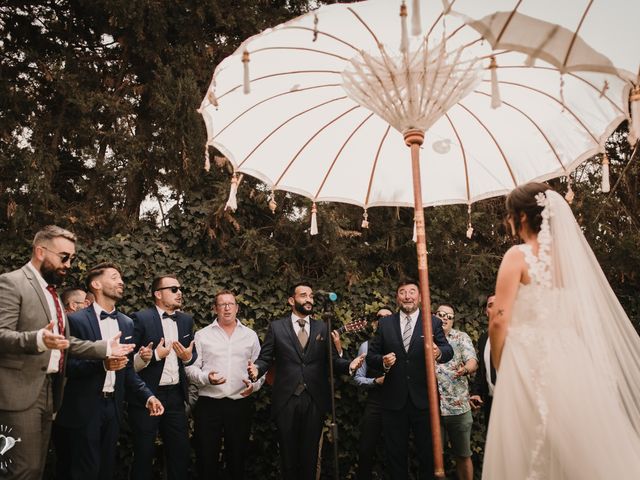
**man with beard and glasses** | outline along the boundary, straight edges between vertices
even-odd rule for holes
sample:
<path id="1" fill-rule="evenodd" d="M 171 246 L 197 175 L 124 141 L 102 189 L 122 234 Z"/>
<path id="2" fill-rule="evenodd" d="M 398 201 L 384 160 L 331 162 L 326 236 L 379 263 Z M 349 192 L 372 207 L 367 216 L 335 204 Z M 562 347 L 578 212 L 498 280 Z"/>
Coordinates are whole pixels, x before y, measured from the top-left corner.
<path id="1" fill-rule="evenodd" d="M 0 470 L 8 470 L 9 478 L 35 480 L 42 478 L 50 436 L 52 417 L 61 405 L 65 381 L 64 373 L 69 359 L 68 354 L 85 358 L 103 359 L 107 357 L 123 357 L 133 350 L 133 345 L 119 344 L 120 333 L 116 332 L 105 341 L 83 341 L 71 336 L 56 287 L 61 285 L 75 257 L 76 235 L 60 227 L 51 225 L 41 229 L 33 239 L 31 261 L 20 269 L 0 276 L 0 424 L 4 429 L 5 442 L 17 442 L 4 452 L 11 463 L 2 462 Z"/>
<path id="2" fill-rule="evenodd" d="M 313 290 L 308 283 L 298 283 L 290 288 L 288 302 L 292 310 L 292 315 L 270 322 L 259 357 L 254 363 L 249 362 L 248 370 L 250 378 L 254 381 L 266 373 L 272 364 L 276 366 L 271 412 L 277 428 L 282 467 L 281 478 L 288 480 L 312 480 L 316 478 L 316 471 L 319 441 L 322 431 L 324 417 L 330 408 L 329 359 L 327 342 L 331 341 L 326 323 L 311 318 L 314 302 Z M 335 372 L 352 374 L 361 366 L 364 356 L 359 356 L 351 362 L 343 358 L 338 334 L 334 330 L 331 334 L 334 344 L 333 367 Z"/>
<path id="3" fill-rule="evenodd" d="M 159 430 L 164 444 L 165 466 L 168 480 L 188 479 L 190 455 L 187 417 L 185 407 L 188 397 L 189 383 L 185 373 L 185 366 L 192 364 L 198 358 L 194 348 L 193 317 L 180 311 L 183 300 L 182 286 L 175 275 L 157 276 L 151 283 L 151 292 L 155 306 L 132 314 L 135 344 L 138 351 L 134 359 L 134 366 L 140 377 L 165 406 L 165 413 L 160 417 L 148 416 L 144 403 L 134 395 L 129 395 L 128 402 L 129 421 L 133 437 L 133 461 L 130 478 L 137 480 L 150 480 L 153 474 L 152 466 L 155 455 L 156 439 Z"/>
<path id="4" fill-rule="evenodd" d="M 163 415 L 164 407 L 137 375 L 127 356 L 99 361 L 70 359 L 67 371 L 68 380 L 66 395 L 55 422 L 70 430 L 71 446 L 70 479 L 75 480 L 111 480 L 115 470 L 117 441 L 121 422 L 126 388 L 130 396 L 139 399 L 145 406 L 151 416 Z M 123 341 L 135 345 L 133 340 L 134 326 L 130 318 L 116 310 L 116 302 L 123 297 L 124 285 L 119 268 L 111 263 L 102 263 L 89 270 L 86 280 L 87 287 L 96 297 L 92 305 L 69 316 L 70 332 L 80 338 L 94 340 L 108 338 L 122 331 Z"/>
<path id="5" fill-rule="evenodd" d="M 380 319 L 375 337 L 370 341 L 366 360 L 368 366 L 385 372 L 385 379 L 381 389 L 381 397 L 383 434 L 387 459 L 387 475 L 394 480 L 408 479 L 408 449 L 410 430 L 414 433 L 416 452 L 419 463 L 419 479 L 433 478 L 433 463 L 429 405 L 427 394 L 424 337 L 420 304 L 420 292 L 418 283 L 412 280 L 403 280 L 398 285 L 396 292 L 396 299 L 400 312 Z M 440 319 L 432 315 L 431 321 L 433 334 L 431 351 L 436 361 L 443 363 L 453 358 L 453 350 L 446 339 Z"/>

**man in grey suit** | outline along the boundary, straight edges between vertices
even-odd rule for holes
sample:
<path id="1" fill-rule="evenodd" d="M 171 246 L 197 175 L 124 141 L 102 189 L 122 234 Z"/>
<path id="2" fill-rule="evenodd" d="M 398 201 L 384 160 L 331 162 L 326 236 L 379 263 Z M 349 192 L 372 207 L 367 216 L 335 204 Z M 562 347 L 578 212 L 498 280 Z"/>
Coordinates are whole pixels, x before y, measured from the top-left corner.
<path id="1" fill-rule="evenodd" d="M 122 357 L 131 352 L 133 345 L 119 343 L 119 334 L 110 340 L 94 342 L 80 340 L 69 336 L 66 317 L 56 289 L 62 282 L 75 257 L 75 234 L 56 226 L 46 226 L 34 236 L 31 261 L 21 268 L 0 276 L 0 425 L 3 445 L 0 466 L 9 472 L 11 479 L 37 480 L 42 477 L 50 435 L 52 418 L 61 403 L 65 380 L 64 371 L 68 354 L 83 358 L 103 359 L 107 357 Z"/>

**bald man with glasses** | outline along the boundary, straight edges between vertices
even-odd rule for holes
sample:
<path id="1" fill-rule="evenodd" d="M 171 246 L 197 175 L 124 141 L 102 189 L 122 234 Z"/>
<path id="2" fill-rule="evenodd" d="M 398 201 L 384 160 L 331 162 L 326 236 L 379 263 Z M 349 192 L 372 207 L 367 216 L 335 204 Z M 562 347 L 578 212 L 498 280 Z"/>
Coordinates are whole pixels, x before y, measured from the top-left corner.
<path id="1" fill-rule="evenodd" d="M 189 383 L 184 368 L 194 363 L 197 357 L 193 333 L 194 317 L 180 311 L 183 302 L 182 287 L 176 275 L 161 275 L 152 280 L 151 292 L 155 306 L 133 314 L 134 336 L 137 352 L 134 358 L 134 366 L 140 377 L 165 406 L 164 416 L 150 417 L 141 403 L 135 398 L 129 399 L 129 421 L 132 430 L 134 455 L 130 478 L 137 480 L 151 480 L 156 438 L 159 430 L 164 443 L 165 463 L 168 480 L 188 479 L 190 454 L 187 417 L 185 407 L 189 399 L 188 392 Z"/>

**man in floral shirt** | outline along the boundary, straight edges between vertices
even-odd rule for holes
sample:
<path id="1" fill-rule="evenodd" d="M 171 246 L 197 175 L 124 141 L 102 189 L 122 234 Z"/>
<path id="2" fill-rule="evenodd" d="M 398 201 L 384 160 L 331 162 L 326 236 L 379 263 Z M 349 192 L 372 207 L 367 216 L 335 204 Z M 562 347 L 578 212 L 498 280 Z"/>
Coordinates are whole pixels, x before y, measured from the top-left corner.
<path id="1" fill-rule="evenodd" d="M 441 421 L 443 440 L 443 445 L 447 445 L 445 435 L 449 438 L 456 464 L 457 475 L 459 480 L 473 480 L 473 465 L 471 459 L 470 437 L 473 420 L 469 400 L 469 392 L 468 375 L 476 371 L 478 364 L 476 354 L 471 339 L 466 333 L 452 328 L 455 315 L 452 306 L 444 304 L 439 306 L 436 311 L 436 315 L 442 320 L 442 326 L 448 342 L 453 348 L 454 356 L 448 363 L 436 364 L 436 372 L 441 402 Z"/>

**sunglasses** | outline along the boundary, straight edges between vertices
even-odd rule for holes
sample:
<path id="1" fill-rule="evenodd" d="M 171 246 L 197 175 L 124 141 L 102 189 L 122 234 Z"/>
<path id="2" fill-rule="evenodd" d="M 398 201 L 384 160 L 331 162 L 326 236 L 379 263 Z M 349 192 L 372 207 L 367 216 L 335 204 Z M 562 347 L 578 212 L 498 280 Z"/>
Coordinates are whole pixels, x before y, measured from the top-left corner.
<path id="1" fill-rule="evenodd" d="M 63 264 L 69 262 L 70 264 L 74 262 L 77 258 L 75 254 L 72 254 L 64 252 L 56 252 L 47 248 L 47 247 L 41 245 L 41 247 L 45 250 L 58 256 Z"/>
<path id="2" fill-rule="evenodd" d="M 169 286 L 167 287 L 162 287 L 155 290 L 155 291 L 168 290 L 169 290 L 174 294 L 180 291 L 182 291 L 182 288 L 179 286 Z"/>
<path id="3" fill-rule="evenodd" d="M 455 315 L 454 314 L 441 311 L 437 311 L 436 314 L 438 317 L 444 320 L 453 320 Z"/>

